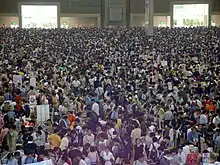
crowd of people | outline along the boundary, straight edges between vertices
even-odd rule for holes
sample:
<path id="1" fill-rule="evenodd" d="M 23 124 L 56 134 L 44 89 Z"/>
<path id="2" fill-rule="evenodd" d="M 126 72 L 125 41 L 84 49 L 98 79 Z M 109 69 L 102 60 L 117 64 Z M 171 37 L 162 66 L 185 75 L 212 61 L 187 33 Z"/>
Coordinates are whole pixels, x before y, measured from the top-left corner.
<path id="1" fill-rule="evenodd" d="M 0 141 L 2 157 L 2 164 L 11 165 L 22 165 L 51 160 L 53 165 L 170 165 L 197 165 L 219 161 L 220 143 L 220 81 L 219 77 L 220 49 L 220 27 L 172 28 L 155 28 L 153 35 L 148 35 L 145 28 L 106 27 L 102 28 L 47 29 L 24 29 L 0 28 L 0 104 L 1 108 L 0 123 Z M 50 117 L 45 121 L 38 122 L 38 105 L 49 105 Z M 36 81 L 34 86 L 32 81 L 33 77 Z M 22 79 L 13 79 L 17 76 Z"/>

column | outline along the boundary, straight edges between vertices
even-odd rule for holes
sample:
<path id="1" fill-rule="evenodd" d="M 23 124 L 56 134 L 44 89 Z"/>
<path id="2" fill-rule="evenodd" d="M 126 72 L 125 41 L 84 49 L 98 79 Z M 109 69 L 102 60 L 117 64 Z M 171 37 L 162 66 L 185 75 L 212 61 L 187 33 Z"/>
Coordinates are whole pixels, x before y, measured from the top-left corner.
<path id="1" fill-rule="evenodd" d="M 126 27 L 130 27 L 131 23 L 131 5 L 130 1 L 132 0 L 126 0 Z"/>
<path id="2" fill-rule="evenodd" d="M 114 27 L 114 25 L 119 26 L 126 26 L 126 0 L 105 0 L 105 26 L 113 25 Z"/>
<path id="3" fill-rule="evenodd" d="M 146 23 L 148 33 L 151 34 L 153 33 L 153 27 L 154 11 L 154 0 L 145 0 L 145 25 Z"/>

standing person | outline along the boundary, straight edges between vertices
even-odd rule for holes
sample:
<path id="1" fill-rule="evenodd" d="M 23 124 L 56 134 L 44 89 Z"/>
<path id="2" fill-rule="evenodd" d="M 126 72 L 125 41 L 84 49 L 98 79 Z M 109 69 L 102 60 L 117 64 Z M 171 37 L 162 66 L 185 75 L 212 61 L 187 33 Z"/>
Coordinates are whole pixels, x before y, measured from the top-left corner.
<path id="1" fill-rule="evenodd" d="M 132 144 L 134 145 L 136 143 L 136 139 L 142 138 L 141 137 L 141 128 L 140 130 L 139 125 L 136 121 L 134 124 L 134 128 L 135 127 L 132 131 L 131 134 Z"/>
<path id="2" fill-rule="evenodd" d="M 133 165 L 147 165 L 147 162 L 146 162 L 144 154 L 139 155 L 139 158 L 135 161 L 134 161 Z"/>
<path id="3" fill-rule="evenodd" d="M 62 150 L 67 150 L 69 145 L 69 140 L 71 136 L 70 134 L 65 134 L 61 141 L 60 148 Z"/>
<path id="4" fill-rule="evenodd" d="M 90 100 L 92 101 L 92 109 L 91 109 L 98 117 L 100 115 L 99 106 L 100 105 L 96 102 L 95 101 L 94 99 Z"/>
<path id="5" fill-rule="evenodd" d="M 166 126 L 170 124 L 170 123 L 174 118 L 174 116 L 171 110 L 170 109 L 164 113 L 164 126 Z"/>
<path id="6" fill-rule="evenodd" d="M 9 151 L 15 151 L 16 149 L 16 144 L 18 136 L 18 133 L 16 131 L 16 126 L 14 125 L 12 125 L 9 130 L 9 132 L 6 138 L 7 140 L 7 144 L 9 148 Z"/>
<path id="7" fill-rule="evenodd" d="M 186 158 L 186 165 L 199 165 L 200 163 L 199 157 L 199 153 L 195 152 L 195 149 L 193 145 L 191 145 L 189 146 L 190 154 L 189 152 Z"/>
<path id="8" fill-rule="evenodd" d="M 103 155 L 101 155 L 104 161 L 104 165 L 113 165 L 115 160 L 115 159 L 113 155 L 110 151 L 109 147 L 106 147 L 105 151 L 101 154 Z"/>
<path id="9" fill-rule="evenodd" d="M 83 144 L 84 146 L 87 142 L 88 143 L 92 146 L 94 146 L 95 138 L 95 137 L 91 130 L 89 128 L 87 133 L 83 138 Z"/>
<path id="10" fill-rule="evenodd" d="M 49 135 L 47 139 L 50 144 L 51 148 L 54 149 L 55 147 L 59 147 L 61 142 L 61 139 L 59 135 L 58 134 L 58 130 L 55 130 L 53 134 Z"/>
<path id="11" fill-rule="evenodd" d="M 14 158 L 13 159 L 13 154 L 12 153 L 8 153 L 6 163 L 4 164 L 9 165 L 18 165 L 18 160 Z"/>
<path id="12" fill-rule="evenodd" d="M 145 145 L 141 144 L 141 141 L 138 137 L 136 140 L 136 144 L 134 146 L 134 161 L 138 160 L 144 153 L 144 146 Z"/>

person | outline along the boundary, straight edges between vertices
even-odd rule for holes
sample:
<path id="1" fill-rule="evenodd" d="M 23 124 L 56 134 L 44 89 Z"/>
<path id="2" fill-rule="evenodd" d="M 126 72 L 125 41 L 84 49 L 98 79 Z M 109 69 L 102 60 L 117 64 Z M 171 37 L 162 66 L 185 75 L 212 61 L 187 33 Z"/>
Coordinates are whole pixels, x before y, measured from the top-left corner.
<path id="1" fill-rule="evenodd" d="M 0 45 L 0 74 L 0 87 L 2 102 L 4 97 L 4 102 L 1 107 L 2 116 L 0 120 L 0 128 L 5 131 L 16 123 L 16 129 L 20 137 L 13 139 L 23 145 L 17 147 L 24 150 L 30 136 L 37 137 L 37 156 L 45 158 L 46 154 L 42 155 L 38 152 L 49 151 L 49 156 L 55 165 L 59 163 L 71 163 L 61 159 L 64 155 L 69 157 L 74 165 L 89 163 L 90 146 L 97 148 L 97 152 L 92 152 L 93 163 L 97 163 L 97 157 L 101 157 L 98 163 L 104 164 L 102 154 L 106 152 L 106 146 L 117 161 L 129 165 L 136 148 L 137 150 L 136 139 L 141 139 L 139 146 L 143 145 L 143 152 L 146 159 L 151 160 L 162 158 L 164 163 L 169 154 L 167 150 L 171 151 L 172 155 L 182 158 L 181 162 L 185 163 L 189 152 L 189 143 L 197 147 L 201 153 L 204 149 L 204 142 L 213 147 L 215 152 L 218 152 L 219 139 L 218 131 L 220 127 L 219 123 L 220 97 L 219 91 L 220 87 L 219 75 L 220 49 L 219 27 L 171 28 L 155 28 L 152 36 L 147 34 L 145 28 L 137 27 L 130 28 L 122 27 L 107 27 L 103 28 L 95 27 L 89 28 L 54 29 L 47 30 L 43 29 L 0 28 L 1 39 Z M 44 104 L 45 110 L 46 118 L 42 123 L 43 131 L 38 127 L 36 119 L 38 106 Z M 10 130 L 3 140 L 2 152 L 10 149 Z M 184 145 L 181 155 L 175 155 L 171 147 L 176 147 Z M 36 123 L 31 126 L 25 121 L 30 118 Z M 34 98 L 34 106 L 30 101 L 30 92 Z M 36 78 L 36 84 L 32 84 L 32 77 Z M 65 135 L 70 135 L 68 145 Z"/>
<path id="2" fill-rule="evenodd" d="M 71 137 L 71 135 L 70 134 L 66 134 L 61 140 L 60 147 L 61 150 L 67 150 L 69 145 L 69 140 Z"/>
<path id="3" fill-rule="evenodd" d="M 37 160 L 34 155 L 34 152 L 30 150 L 30 151 L 27 152 L 25 156 L 22 157 L 22 164 L 26 164 L 37 163 Z"/>
<path id="4" fill-rule="evenodd" d="M 61 139 L 59 135 L 57 135 L 58 131 L 59 130 L 55 130 L 53 134 L 49 135 L 47 139 L 50 144 L 52 149 L 56 147 L 59 147 L 61 142 Z"/>
<path id="5" fill-rule="evenodd" d="M 200 163 L 199 156 L 199 155 L 196 151 L 195 153 L 194 147 L 195 146 L 191 145 L 189 147 L 190 154 L 189 152 L 186 158 L 186 164 L 191 165 L 197 165 Z"/>
<path id="6" fill-rule="evenodd" d="M 134 161 L 138 160 L 140 157 L 140 156 L 144 154 L 144 146 L 145 145 L 141 144 L 141 142 L 139 138 L 136 139 L 136 144 L 134 146 Z"/>
<path id="7" fill-rule="evenodd" d="M 38 148 L 37 144 L 33 141 L 33 136 L 29 136 L 28 139 L 27 145 L 26 143 L 23 148 L 24 149 L 24 153 L 26 154 L 30 151 L 32 151 L 35 155 L 37 152 L 37 146 Z"/>
<path id="8" fill-rule="evenodd" d="M 159 156 L 158 149 L 160 146 L 160 144 L 158 144 L 158 139 L 155 137 L 153 137 L 152 141 L 153 139 L 153 142 L 150 146 L 149 151 L 149 155 L 150 159 L 154 160 L 154 161 L 158 159 Z"/>
<path id="9" fill-rule="evenodd" d="M 91 130 L 89 128 L 87 133 L 83 138 L 83 144 L 84 146 L 87 142 L 88 143 L 92 146 L 94 146 L 95 138 L 95 136 L 93 135 Z"/>
<path id="10" fill-rule="evenodd" d="M 18 160 L 14 158 L 12 153 L 8 153 L 7 156 L 7 158 L 5 164 L 8 165 L 18 165 Z"/>
<path id="11" fill-rule="evenodd" d="M 145 159 L 145 157 L 142 153 L 141 156 L 140 154 L 138 160 L 134 161 L 133 165 L 147 165 L 147 163 Z"/>
<path id="12" fill-rule="evenodd" d="M 104 161 L 104 165 L 113 165 L 115 160 L 114 156 L 113 155 L 110 151 L 109 147 L 107 147 L 106 146 L 105 151 L 103 151 L 101 155 Z"/>
<path id="13" fill-rule="evenodd" d="M 6 137 L 7 143 L 7 147 L 8 145 L 9 151 L 11 151 L 12 152 L 16 150 L 16 144 L 18 136 L 18 133 L 16 131 L 16 127 L 17 126 L 13 125 L 9 128 L 9 131 Z"/>
<path id="14" fill-rule="evenodd" d="M 135 122 L 134 126 L 135 124 L 135 128 L 132 130 L 131 135 L 133 146 L 135 144 L 136 140 L 137 139 L 141 137 L 141 129 L 139 128 L 139 124 Z"/>
<path id="15" fill-rule="evenodd" d="M 100 115 L 99 108 L 99 104 L 97 102 L 96 103 L 94 99 L 90 100 L 92 101 L 92 109 L 91 109 L 94 113 L 95 111 L 95 113 L 98 117 Z"/>
<path id="16" fill-rule="evenodd" d="M 99 156 L 97 151 L 96 150 L 94 146 L 91 146 L 90 148 L 90 152 L 88 154 L 88 158 L 90 159 L 91 163 L 91 165 L 98 165 L 100 162 Z"/>

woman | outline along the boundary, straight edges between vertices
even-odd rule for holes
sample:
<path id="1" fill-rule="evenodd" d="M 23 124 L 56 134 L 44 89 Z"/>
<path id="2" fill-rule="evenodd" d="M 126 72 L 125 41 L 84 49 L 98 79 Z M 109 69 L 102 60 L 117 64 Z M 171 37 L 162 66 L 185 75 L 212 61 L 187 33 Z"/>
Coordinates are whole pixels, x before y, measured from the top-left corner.
<path id="1" fill-rule="evenodd" d="M 106 147 L 105 151 L 101 154 L 103 155 L 101 155 L 104 161 L 104 165 L 113 165 L 115 160 L 115 159 L 113 155 L 110 151 L 109 147 Z"/>
<path id="2" fill-rule="evenodd" d="M 90 152 L 88 153 L 88 157 L 91 161 L 91 165 L 98 165 L 99 163 L 99 157 L 98 153 L 93 145 L 92 147 L 91 145 Z"/>
<path id="3" fill-rule="evenodd" d="M 88 143 L 92 146 L 94 146 L 95 136 L 93 135 L 91 130 L 89 128 L 88 131 L 86 135 L 84 136 L 83 140 L 83 144 L 84 146 L 87 142 Z"/>
<path id="4" fill-rule="evenodd" d="M 138 137 L 136 140 L 136 144 L 134 146 L 134 161 L 138 160 L 139 159 L 142 154 L 143 156 L 144 150 L 144 146 L 145 145 L 141 144 L 141 141 Z"/>
<path id="5" fill-rule="evenodd" d="M 197 151 L 196 153 L 193 145 L 190 145 L 189 148 L 190 152 L 187 156 L 186 161 L 186 165 L 199 165 L 200 163 L 199 154 Z"/>

